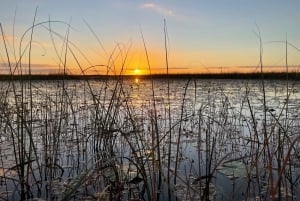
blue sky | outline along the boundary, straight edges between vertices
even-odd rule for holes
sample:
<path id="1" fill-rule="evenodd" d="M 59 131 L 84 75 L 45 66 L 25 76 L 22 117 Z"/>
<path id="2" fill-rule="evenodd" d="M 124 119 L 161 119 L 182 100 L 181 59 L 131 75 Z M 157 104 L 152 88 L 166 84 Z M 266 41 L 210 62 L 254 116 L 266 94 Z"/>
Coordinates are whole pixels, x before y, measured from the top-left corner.
<path id="1" fill-rule="evenodd" d="M 136 67 L 146 72 L 145 52 L 142 44 L 141 30 L 145 39 L 152 69 L 157 72 L 165 67 L 163 22 L 166 18 L 168 35 L 169 63 L 174 72 L 185 72 L 194 73 L 207 71 L 212 72 L 216 69 L 226 71 L 244 71 L 246 66 L 256 66 L 259 62 L 259 40 L 257 36 L 259 28 L 263 42 L 263 61 L 265 66 L 280 66 L 285 64 L 285 44 L 279 41 L 287 40 L 295 46 L 300 48 L 300 1 L 294 0 L 225 0 L 203 0 L 177 1 L 173 0 L 157 1 L 129 0 L 84 0 L 1 0 L 0 15 L 0 21 L 8 38 L 13 36 L 13 24 L 15 28 L 15 44 L 19 41 L 24 31 L 32 25 L 35 11 L 38 7 L 36 23 L 49 20 L 57 20 L 69 23 L 72 27 L 69 34 L 70 39 L 85 55 L 91 61 L 87 62 L 78 54 L 83 66 L 94 65 L 108 63 L 109 56 L 113 54 L 118 69 L 124 59 L 124 54 L 128 53 L 124 67 L 127 72 L 133 71 Z M 59 65 L 59 56 L 53 53 L 53 42 L 45 28 L 39 27 L 34 30 L 34 39 L 37 48 L 32 53 L 37 66 L 50 66 L 54 68 Z M 300 53 L 293 48 L 289 47 L 288 52 L 288 59 L 289 65 L 300 65 Z M 67 30 L 67 25 L 53 23 L 51 27 L 57 32 L 64 36 Z M 2 46 L 0 51 L 2 67 L 6 61 Z M 90 25 L 100 41 L 100 45 L 87 26 Z M 70 58 L 68 63 L 70 67 L 77 64 Z M 55 42 L 57 46 L 62 47 L 61 43 L 58 38 Z M 10 53 L 14 51 L 10 40 Z M 39 70 L 45 72 L 52 69 L 45 68 Z M 118 51 L 113 51 L 117 47 Z M 123 57 L 118 56 L 121 53 Z"/>

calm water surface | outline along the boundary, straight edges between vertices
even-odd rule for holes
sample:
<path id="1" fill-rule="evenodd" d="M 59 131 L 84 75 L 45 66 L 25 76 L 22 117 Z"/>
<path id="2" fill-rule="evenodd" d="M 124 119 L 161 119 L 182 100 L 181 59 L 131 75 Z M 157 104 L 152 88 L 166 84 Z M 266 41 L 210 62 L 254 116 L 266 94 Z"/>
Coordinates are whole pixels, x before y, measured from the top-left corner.
<path id="1" fill-rule="evenodd" d="M 171 199 L 188 200 L 199 200 L 207 187 L 210 200 L 267 200 L 270 196 L 270 173 L 274 184 L 280 179 L 278 194 L 282 200 L 299 200 L 300 146 L 297 136 L 300 132 L 300 82 L 292 81 L 264 80 L 264 89 L 260 80 L 171 80 L 136 80 L 111 81 L 37 81 L 20 83 L 16 82 L 12 83 L 4 82 L 0 83 L 1 99 L 1 167 L 0 176 L 4 178 L 0 188 L 1 195 L 4 200 L 20 199 L 20 162 L 22 157 L 27 158 L 22 161 L 30 165 L 25 166 L 32 192 L 31 198 L 41 197 L 46 200 L 61 200 L 70 186 L 85 171 L 93 172 L 90 183 L 79 185 L 75 199 L 89 199 L 98 192 L 103 190 L 107 184 L 100 179 L 100 175 L 109 180 L 114 180 L 105 171 L 94 175 L 99 161 L 107 160 L 112 157 L 117 161 L 119 170 L 124 171 L 124 167 L 135 161 L 138 153 L 141 157 L 146 157 L 145 164 L 149 185 L 153 180 L 153 174 L 158 176 L 158 162 L 153 162 L 153 155 L 160 162 L 161 174 L 165 181 L 168 174 L 171 184 L 163 183 L 160 190 L 160 199 L 167 199 L 169 187 L 172 191 Z M 129 186 L 123 189 L 122 201 L 134 197 Z M 127 168 L 127 179 L 138 173 Z M 286 158 L 287 162 L 281 177 L 277 177 Z M 148 200 L 145 194 L 140 193 L 138 197 Z M 138 184 L 141 192 L 143 188 L 142 182 Z M 37 192 L 40 187 L 43 192 Z M 157 170 L 152 174 L 150 170 Z"/>

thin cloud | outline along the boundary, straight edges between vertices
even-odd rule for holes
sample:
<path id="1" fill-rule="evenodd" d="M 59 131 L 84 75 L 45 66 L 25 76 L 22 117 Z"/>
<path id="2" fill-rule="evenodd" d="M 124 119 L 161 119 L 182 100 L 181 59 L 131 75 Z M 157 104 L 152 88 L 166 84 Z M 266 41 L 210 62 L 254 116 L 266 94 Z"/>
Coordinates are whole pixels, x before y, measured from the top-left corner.
<path id="1" fill-rule="evenodd" d="M 168 16 L 175 16 L 174 12 L 171 10 L 163 7 L 157 4 L 153 3 L 146 3 L 141 7 L 148 9 L 150 9 L 161 15 Z"/>
<path id="2" fill-rule="evenodd" d="M 57 68 L 57 65 L 46 64 L 36 63 L 34 64 L 33 62 L 30 66 L 32 68 Z M 9 66 L 7 62 L 1 62 L 0 65 L 0 67 L 7 67 Z M 29 65 L 28 63 L 24 63 L 23 65 L 22 63 L 22 67 L 29 67 Z M 17 64 L 13 62 L 12 61 L 11 66 L 14 68 Z"/>
<path id="3" fill-rule="evenodd" d="M 35 63 L 37 64 L 33 64 L 29 65 L 31 66 L 32 73 L 43 73 L 47 72 L 52 73 L 52 72 L 56 72 L 60 69 L 55 65 L 47 64 Z M 0 72 L 3 73 L 10 73 L 9 66 L 7 62 L 1 62 L 0 65 Z M 28 70 L 29 64 L 24 63 L 23 65 L 22 63 L 23 70 L 26 71 Z M 13 62 L 11 63 L 12 69 L 13 70 L 14 70 L 17 64 Z"/>
<path id="4" fill-rule="evenodd" d="M 13 36 L 11 35 L 3 35 L 4 39 L 7 41 L 13 41 Z M 2 38 L 1 37 L 1 39 L 2 39 Z"/>

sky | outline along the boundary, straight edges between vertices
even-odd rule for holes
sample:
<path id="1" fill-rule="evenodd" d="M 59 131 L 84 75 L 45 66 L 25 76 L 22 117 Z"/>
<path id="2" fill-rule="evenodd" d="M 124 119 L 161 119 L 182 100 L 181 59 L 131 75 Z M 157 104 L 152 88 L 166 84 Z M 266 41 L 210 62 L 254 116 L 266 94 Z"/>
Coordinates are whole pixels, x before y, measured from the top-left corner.
<path id="1" fill-rule="evenodd" d="M 16 73 L 27 72 L 44 74 L 65 72 L 75 74 L 97 74 L 114 73 L 131 74 L 166 73 L 168 68 L 168 73 L 216 73 L 239 72 L 255 72 L 260 70 L 260 53 L 262 57 L 262 63 L 265 71 L 285 70 L 286 62 L 290 71 L 298 71 L 300 67 L 300 0 L 184 0 L 166 0 L 154 1 L 130 0 L 0 0 L 0 21 L 3 31 L 0 46 L 0 72 L 5 73 L 12 71 Z M 11 65 L 9 69 L 8 60 Z"/>

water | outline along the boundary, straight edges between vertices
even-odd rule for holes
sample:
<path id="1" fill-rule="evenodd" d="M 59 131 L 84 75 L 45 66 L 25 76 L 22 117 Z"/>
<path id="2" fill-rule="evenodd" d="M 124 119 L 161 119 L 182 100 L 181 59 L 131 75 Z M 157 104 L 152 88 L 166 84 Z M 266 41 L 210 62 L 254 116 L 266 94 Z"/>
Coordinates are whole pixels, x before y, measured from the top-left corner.
<path id="1" fill-rule="evenodd" d="M 264 91 L 261 80 L 195 80 L 173 79 L 169 80 L 169 89 L 167 80 L 160 79 L 150 80 L 144 79 L 134 80 L 126 79 L 119 82 L 115 80 L 103 81 L 65 81 L 1 82 L 1 97 L 0 140 L 1 177 L 0 196 L 5 200 L 13 200 L 22 198 L 52 200 L 70 199 L 87 200 L 110 198 L 114 200 L 144 199 L 148 200 L 158 192 L 160 199 L 198 200 L 202 198 L 213 200 L 268 200 L 272 194 L 284 200 L 299 200 L 299 128 L 300 82 L 294 81 L 264 80 Z"/>

